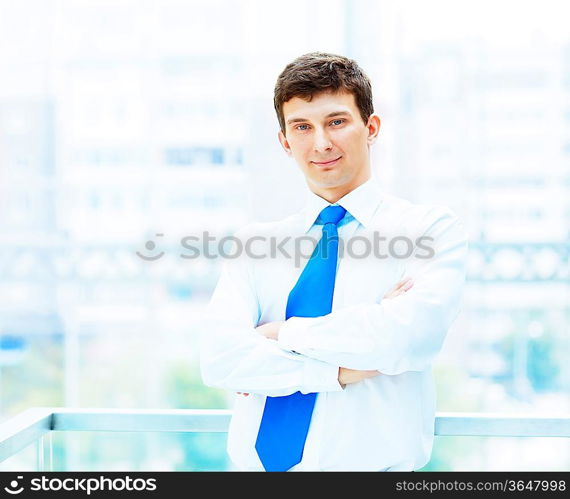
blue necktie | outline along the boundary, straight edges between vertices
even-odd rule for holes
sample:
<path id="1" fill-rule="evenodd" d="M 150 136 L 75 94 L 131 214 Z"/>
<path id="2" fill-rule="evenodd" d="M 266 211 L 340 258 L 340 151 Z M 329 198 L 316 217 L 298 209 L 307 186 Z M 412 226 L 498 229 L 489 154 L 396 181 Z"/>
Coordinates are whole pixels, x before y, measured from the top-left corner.
<path id="1" fill-rule="evenodd" d="M 290 395 L 279 397 L 267 397 L 255 447 L 262 463 L 266 471 L 286 471 L 301 461 L 304 447 L 316 398 L 316 393 L 303 394 L 298 391 Z M 317 317 L 331 313 L 338 255 L 338 239 L 337 224 L 344 217 L 346 210 L 340 206 L 329 206 L 321 211 L 317 223 L 323 223 L 322 236 L 296 284 L 289 294 L 286 310 L 286 319 L 293 316 L 302 317 Z"/>

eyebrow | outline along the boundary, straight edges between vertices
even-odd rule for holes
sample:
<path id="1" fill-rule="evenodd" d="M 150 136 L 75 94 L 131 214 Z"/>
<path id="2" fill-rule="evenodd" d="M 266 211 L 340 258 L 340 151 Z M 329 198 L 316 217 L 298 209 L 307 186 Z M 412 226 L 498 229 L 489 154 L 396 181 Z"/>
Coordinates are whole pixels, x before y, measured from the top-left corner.
<path id="1" fill-rule="evenodd" d="M 341 110 L 343 111 L 334 111 L 328 114 L 323 118 L 327 119 L 336 116 L 351 116 L 351 114 L 347 111 Z M 288 119 L 286 123 L 288 124 L 292 124 L 294 123 L 310 121 L 309 119 L 305 118 L 298 117 L 295 117 Z"/>

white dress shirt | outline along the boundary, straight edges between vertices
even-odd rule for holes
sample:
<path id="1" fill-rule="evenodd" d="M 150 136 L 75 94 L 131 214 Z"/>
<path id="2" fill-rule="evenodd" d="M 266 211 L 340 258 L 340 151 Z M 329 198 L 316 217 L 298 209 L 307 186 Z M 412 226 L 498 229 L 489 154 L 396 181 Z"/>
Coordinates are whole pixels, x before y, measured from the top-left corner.
<path id="1" fill-rule="evenodd" d="M 264 470 L 254 447 L 267 395 L 272 396 L 318 392 L 302 459 L 292 470 L 369 471 L 419 469 L 429 461 L 434 437 L 435 389 L 431 367 L 449 328 L 458 314 L 465 277 L 467 237 L 460 219 L 446 206 L 415 204 L 384 192 L 373 177 L 336 202 L 349 212 L 338 225 L 340 251 L 331 313 L 320 317 L 291 317 L 283 324 L 277 341 L 263 337 L 254 328 L 265 323 L 284 320 L 288 295 L 298 279 L 322 233 L 322 225 L 314 224 L 320 212 L 331 203 L 309 191 L 305 209 L 276 223 L 251 223 L 234 234 L 250 252 L 224 261 L 221 276 L 207 308 L 202 334 L 201 367 L 204 384 L 250 395 L 236 395 L 228 438 L 228 453 L 237 467 L 243 470 Z M 378 376 L 342 387 L 337 380 L 339 367 L 381 371 Z M 415 285 L 404 294 L 392 299 L 382 298 L 400 279 L 410 276 Z M 374 253 L 374 234 L 380 238 Z"/>

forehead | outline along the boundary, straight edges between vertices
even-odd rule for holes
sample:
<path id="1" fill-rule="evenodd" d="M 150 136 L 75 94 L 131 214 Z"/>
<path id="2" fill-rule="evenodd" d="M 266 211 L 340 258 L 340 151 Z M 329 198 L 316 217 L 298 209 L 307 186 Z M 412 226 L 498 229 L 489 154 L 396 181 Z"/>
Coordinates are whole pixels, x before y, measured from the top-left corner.
<path id="1" fill-rule="evenodd" d="M 308 101 L 300 97 L 294 97 L 284 103 L 282 108 L 284 117 L 286 121 L 293 119 L 300 118 L 306 119 L 323 117 L 335 112 L 343 112 L 351 114 L 358 114 L 358 109 L 356 105 L 354 94 L 347 92 L 323 92 L 315 95 Z"/>

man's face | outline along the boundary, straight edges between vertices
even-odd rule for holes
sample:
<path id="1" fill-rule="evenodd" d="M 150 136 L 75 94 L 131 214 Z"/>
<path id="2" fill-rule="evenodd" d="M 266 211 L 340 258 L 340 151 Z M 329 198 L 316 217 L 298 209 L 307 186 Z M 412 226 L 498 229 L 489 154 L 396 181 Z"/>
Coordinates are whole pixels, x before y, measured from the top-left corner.
<path id="1" fill-rule="evenodd" d="M 310 102 L 296 96 L 285 103 L 282 108 L 286 127 L 285 134 L 279 131 L 279 139 L 286 152 L 295 159 L 303 172 L 311 190 L 329 201 L 334 202 L 370 178 L 369 146 L 374 142 L 378 134 L 380 123 L 379 117 L 373 114 L 365 125 L 362 119 L 352 93 L 342 92 L 326 92 L 315 95 Z"/>

